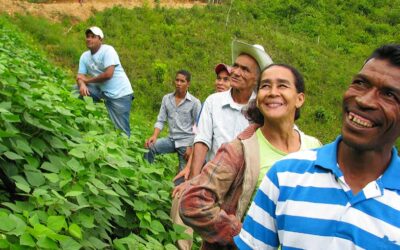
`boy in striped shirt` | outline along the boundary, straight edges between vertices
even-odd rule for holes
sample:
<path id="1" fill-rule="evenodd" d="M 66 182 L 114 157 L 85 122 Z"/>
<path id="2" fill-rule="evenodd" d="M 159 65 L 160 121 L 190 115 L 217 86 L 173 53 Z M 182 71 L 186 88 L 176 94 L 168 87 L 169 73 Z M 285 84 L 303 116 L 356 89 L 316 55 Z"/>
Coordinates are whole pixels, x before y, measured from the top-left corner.
<path id="1" fill-rule="evenodd" d="M 280 246 L 285 249 L 400 249 L 400 158 L 393 144 L 400 135 L 400 45 L 385 45 L 375 50 L 365 63 L 359 73 L 355 75 L 343 98 L 343 111 L 342 134 L 334 142 L 316 150 L 299 152 L 287 156 L 272 167 L 263 180 L 245 219 L 240 233 L 234 240 L 239 249 L 276 249 Z"/>

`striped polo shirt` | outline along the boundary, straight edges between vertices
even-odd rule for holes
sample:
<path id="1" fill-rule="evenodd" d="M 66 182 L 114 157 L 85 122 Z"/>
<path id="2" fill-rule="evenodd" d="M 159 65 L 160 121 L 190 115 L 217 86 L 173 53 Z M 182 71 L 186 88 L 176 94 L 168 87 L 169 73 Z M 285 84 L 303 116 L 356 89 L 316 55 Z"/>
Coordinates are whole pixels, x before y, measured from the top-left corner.
<path id="1" fill-rule="evenodd" d="M 234 238 L 235 242 L 240 249 L 276 249 L 281 245 L 282 249 L 400 249 L 400 160 L 396 149 L 392 148 L 392 157 L 388 167 L 382 176 L 366 185 L 362 191 L 354 195 L 345 181 L 337 162 L 337 153 L 338 145 L 342 138 L 338 137 L 335 142 L 314 150 L 297 152 L 289 155 L 274 165 L 263 180 L 245 219 L 240 234 Z"/>

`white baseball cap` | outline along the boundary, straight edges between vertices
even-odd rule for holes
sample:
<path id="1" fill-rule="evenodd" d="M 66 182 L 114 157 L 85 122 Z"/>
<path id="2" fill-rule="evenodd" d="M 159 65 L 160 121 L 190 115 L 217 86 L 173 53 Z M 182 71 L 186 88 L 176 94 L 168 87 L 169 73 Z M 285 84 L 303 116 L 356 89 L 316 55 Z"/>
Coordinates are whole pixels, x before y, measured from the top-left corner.
<path id="1" fill-rule="evenodd" d="M 102 31 L 99 27 L 95 26 L 88 28 L 85 32 L 86 35 L 89 31 L 91 32 L 95 35 L 99 36 L 102 40 L 104 37 L 104 35 Z"/>
<path id="2" fill-rule="evenodd" d="M 270 56 L 266 53 L 264 48 L 262 45 L 256 44 L 252 45 L 238 40 L 233 40 L 232 43 L 232 62 L 234 63 L 237 57 L 242 54 L 247 54 L 254 58 L 257 62 L 261 70 L 262 70 L 269 65 L 273 63 L 273 62 Z"/>

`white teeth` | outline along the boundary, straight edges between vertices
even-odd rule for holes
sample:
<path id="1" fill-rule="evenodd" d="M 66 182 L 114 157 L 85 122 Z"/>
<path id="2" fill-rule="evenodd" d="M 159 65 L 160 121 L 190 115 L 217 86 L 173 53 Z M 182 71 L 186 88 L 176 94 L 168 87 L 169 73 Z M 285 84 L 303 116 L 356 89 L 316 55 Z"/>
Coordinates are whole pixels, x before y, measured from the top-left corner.
<path id="1" fill-rule="evenodd" d="M 360 126 L 367 127 L 365 128 L 370 128 L 374 125 L 368 121 L 362 120 L 358 117 L 354 116 L 356 115 L 350 114 L 349 113 L 348 118 L 349 120 Z"/>
<path id="2" fill-rule="evenodd" d="M 277 103 L 271 103 L 269 104 L 268 105 L 268 106 L 273 108 L 281 106 L 281 104 Z"/>

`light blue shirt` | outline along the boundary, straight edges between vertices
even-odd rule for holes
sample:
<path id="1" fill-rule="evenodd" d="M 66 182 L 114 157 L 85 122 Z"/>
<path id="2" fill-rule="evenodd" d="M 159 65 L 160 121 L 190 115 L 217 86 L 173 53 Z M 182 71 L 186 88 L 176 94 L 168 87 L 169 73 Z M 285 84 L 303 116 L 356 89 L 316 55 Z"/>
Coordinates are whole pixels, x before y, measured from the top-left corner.
<path id="1" fill-rule="evenodd" d="M 79 68 L 78 73 L 95 77 L 105 72 L 106 68 L 113 65 L 115 66 L 114 72 L 112 78 L 102 83 L 95 83 L 101 89 L 105 96 L 110 97 L 108 98 L 116 99 L 133 93 L 132 87 L 130 82 L 120 62 L 118 54 L 112 46 L 103 44 L 100 48 L 95 54 L 91 54 L 90 50 L 83 53 L 80 58 L 79 64 Z"/>
<path id="2" fill-rule="evenodd" d="M 366 185 L 359 193 L 354 194 L 347 183 L 337 162 L 337 153 L 339 142 L 343 139 L 339 136 L 335 142 L 322 147 L 313 151 L 304 151 L 291 154 L 279 161 L 272 167 L 263 180 L 245 219 L 240 234 L 234 238 L 235 242 L 239 249 L 277 249 L 281 244 L 281 249 L 400 249 L 400 159 L 396 149 L 392 148 L 392 157 L 388 167 L 380 177 Z"/>
<path id="3" fill-rule="evenodd" d="M 198 128 L 194 143 L 199 142 L 206 144 L 209 150 L 207 154 L 207 162 L 214 157 L 219 147 L 223 144 L 231 141 L 241 132 L 249 126 L 249 122 L 242 113 L 242 109 L 245 105 L 235 103 L 231 95 L 231 90 L 215 93 L 209 96 L 204 103 L 198 124 Z M 255 99 L 255 95 L 254 91 L 250 99 Z"/>

